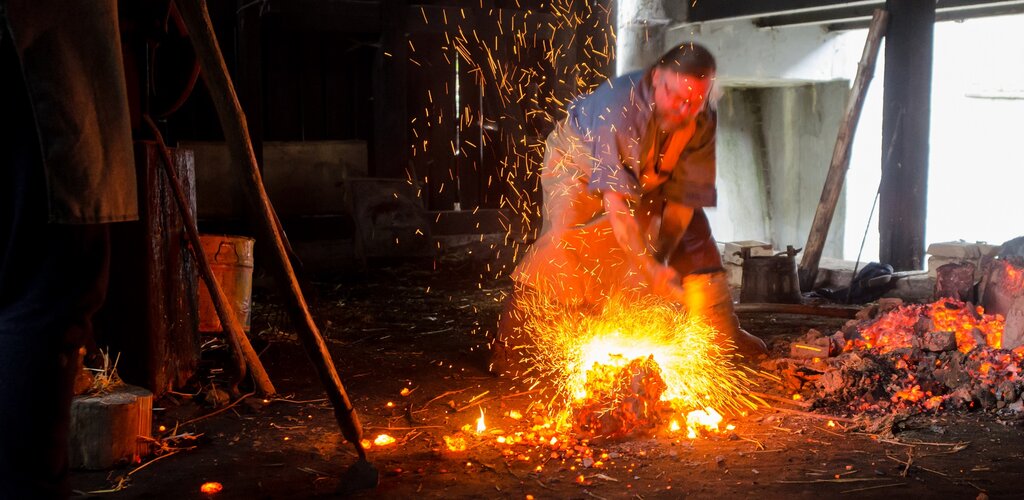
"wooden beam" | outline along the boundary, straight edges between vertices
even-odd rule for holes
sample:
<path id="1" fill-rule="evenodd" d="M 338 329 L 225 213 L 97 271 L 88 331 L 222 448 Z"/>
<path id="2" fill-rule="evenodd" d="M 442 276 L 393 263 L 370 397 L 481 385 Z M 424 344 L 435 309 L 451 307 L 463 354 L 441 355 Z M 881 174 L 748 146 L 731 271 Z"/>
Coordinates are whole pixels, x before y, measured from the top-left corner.
<path id="1" fill-rule="evenodd" d="M 879 210 L 880 262 L 892 265 L 896 271 L 922 269 L 925 246 L 930 118 L 930 108 L 935 8 L 935 2 L 896 0 L 888 0 L 887 5 L 891 16 L 886 46 L 883 109 L 882 144 L 892 144 L 891 152 L 883 152 Z"/>
<path id="2" fill-rule="evenodd" d="M 951 3 L 966 3 L 965 0 L 960 0 L 956 2 L 938 2 L 935 17 L 935 22 L 960 21 L 977 18 L 1019 14 L 1024 13 L 1024 1 L 1002 1 L 977 4 L 967 7 L 948 7 Z M 858 19 L 828 24 L 825 27 L 826 31 L 833 32 L 867 28 L 867 19 Z M 943 8 L 944 4 L 949 8 Z"/>
<path id="3" fill-rule="evenodd" d="M 863 28 L 867 27 L 874 9 L 881 7 L 886 3 L 882 0 L 844 1 L 840 0 L 716 0 L 698 2 L 689 9 L 685 22 L 690 23 L 746 18 L 755 18 L 753 22 L 757 27 L 778 27 L 804 25 L 835 24 L 851 30 L 847 25 Z M 947 20 L 1018 12 L 1021 2 L 1017 0 L 936 0 L 936 8 L 941 20 Z"/>
<path id="4" fill-rule="evenodd" d="M 888 15 L 884 10 L 876 10 L 866 41 L 851 94 L 839 132 L 826 179 L 800 264 L 800 289 L 807 292 L 813 288 L 825 242 L 849 166 L 850 152 L 860 114 L 874 70 L 882 38 L 885 33 Z"/>

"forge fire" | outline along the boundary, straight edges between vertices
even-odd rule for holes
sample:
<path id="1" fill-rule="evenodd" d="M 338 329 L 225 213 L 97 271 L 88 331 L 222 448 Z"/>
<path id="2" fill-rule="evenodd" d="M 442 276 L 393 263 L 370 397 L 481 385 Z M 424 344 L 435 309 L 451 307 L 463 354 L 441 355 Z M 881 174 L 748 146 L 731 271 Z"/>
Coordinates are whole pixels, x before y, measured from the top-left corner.
<path id="1" fill-rule="evenodd" d="M 535 296 L 524 299 L 527 317 L 526 329 L 532 337 L 533 345 L 527 347 L 526 363 L 533 365 L 517 376 L 530 386 L 543 386 L 553 394 L 550 406 L 566 413 L 575 430 L 593 437 L 636 437 L 667 430 L 672 422 L 684 422 L 690 412 L 741 412 L 756 408 L 757 401 L 750 396 L 745 372 L 732 364 L 728 341 L 717 338 L 714 329 L 669 303 L 655 298 L 612 297 L 598 311 L 586 313 L 548 302 Z"/>

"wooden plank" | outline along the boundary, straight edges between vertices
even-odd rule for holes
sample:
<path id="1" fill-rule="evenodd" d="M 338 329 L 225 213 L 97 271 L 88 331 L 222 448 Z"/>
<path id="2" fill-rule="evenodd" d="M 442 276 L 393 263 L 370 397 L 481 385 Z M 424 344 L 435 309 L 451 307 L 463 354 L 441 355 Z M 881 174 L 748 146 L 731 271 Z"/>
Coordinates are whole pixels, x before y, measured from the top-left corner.
<path id="1" fill-rule="evenodd" d="M 921 270 L 924 264 L 929 147 L 932 61 L 935 12 L 935 2 L 909 2 L 896 0 L 887 2 L 891 17 L 885 56 L 885 76 L 883 98 L 882 144 L 892 144 L 891 154 L 883 152 L 879 210 L 880 262 L 892 265 L 895 270 Z"/>
<path id="2" fill-rule="evenodd" d="M 858 70 L 838 136 L 822 193 L 808 237 L 800 265 L 800 290 L 808 291 L 813 287 L 826 238 L 845 179 L 846 172 L 849 166 L 850 151 L 860 114 L 874 70 L 882 38 L 886 32 L 887 14 L 882 10 L 878 10 L 874 13 L 872 24 L 867 37 Z"/>

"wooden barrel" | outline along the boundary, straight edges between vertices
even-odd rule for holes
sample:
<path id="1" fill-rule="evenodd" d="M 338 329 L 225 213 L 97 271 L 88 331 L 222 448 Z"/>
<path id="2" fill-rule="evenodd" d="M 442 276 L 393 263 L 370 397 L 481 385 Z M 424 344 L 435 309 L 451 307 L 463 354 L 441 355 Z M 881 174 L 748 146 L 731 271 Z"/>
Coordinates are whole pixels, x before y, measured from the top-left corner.
<path id="1" fill-rule="evenodd" d="M 740 303 L 786 303 L 797 304 L 801 303 L 801 296 L 795 253 L 791 251 L 785 254 L 773 256 L 754 257 L 746 256 L 743 261 L 743 270 Z"/>

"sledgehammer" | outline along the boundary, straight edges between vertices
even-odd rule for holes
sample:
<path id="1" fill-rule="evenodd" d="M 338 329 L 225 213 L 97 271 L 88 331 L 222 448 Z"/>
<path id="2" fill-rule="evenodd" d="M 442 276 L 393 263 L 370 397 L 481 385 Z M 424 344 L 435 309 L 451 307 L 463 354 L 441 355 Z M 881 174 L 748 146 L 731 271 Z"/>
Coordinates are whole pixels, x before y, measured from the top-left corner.
<path id="1" fill-rule="evenodd" d="M 361 443 L 362 431 L 358 418 L 337 373 L 324 340 L 310 314 L 286 250 L 287 246 L 276 215 L 264 188 L 253 150 L 245 118 L 216 38 L 205 0 L 174 0 L 189 33 L 200 65 L 201 72 L 215 106 L 230 150 L 232 162 L 242 179 L 242 185 L 254 213 L 259 238 L 273 250 L 267 256 L 269 265 L 282 292 L 286 305 L 306 352 L 314 366 L 332 404 L 342 435 L 354 445 L 359 456 L 358 460 L 343 476 L 342 491 L 349 491 L 376 487 L 379 482 L 379 474 L 375 467 L 367 461 L 366 452 Z"/>

